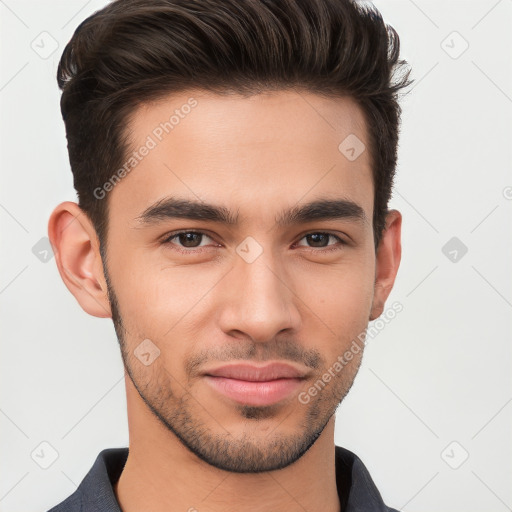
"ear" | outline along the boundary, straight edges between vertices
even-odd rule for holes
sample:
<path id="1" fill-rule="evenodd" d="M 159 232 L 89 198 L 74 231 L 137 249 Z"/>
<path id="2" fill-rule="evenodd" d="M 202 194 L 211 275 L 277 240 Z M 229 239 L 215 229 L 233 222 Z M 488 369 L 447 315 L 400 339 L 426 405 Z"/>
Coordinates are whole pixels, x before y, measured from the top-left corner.
<path id="1" fill-rule="evenodd" d="M 383 312 L 386 301 L 393 287 L 398 270 L 401 258 L 401 229 L 402 217 L 400 212 L 396 210 L 390 210 L 386 217 L 386 226 L 377 250 L 375 275 L 374 296 L 369 320 L 373 320 L 379 317 Z"/>
<path id="2" fill-rule="evenodd" d="M 50 217 L 48 227 L 49 238 L 53 249 L 58 269 L 64 283 L 85 311 L 91 315 L 98 317 L 107 318 L 111 317 L 111 311 L 99 248 L 99 242 L 94 227 L 87 215 L 76 203 L 67 201 L 62 203 L 55 208 Z"/>

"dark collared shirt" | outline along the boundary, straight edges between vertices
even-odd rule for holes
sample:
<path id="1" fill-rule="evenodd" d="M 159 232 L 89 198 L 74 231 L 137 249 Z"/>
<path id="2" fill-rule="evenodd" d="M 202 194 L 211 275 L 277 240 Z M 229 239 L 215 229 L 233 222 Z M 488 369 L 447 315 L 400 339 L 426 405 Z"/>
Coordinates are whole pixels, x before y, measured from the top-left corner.
<path id="1" fill-rule="evenodd" d="M 75 492 L 62 502 L 47 512 L 122 512 L 114 493 L 113 486 L 118 480 L 122 472 L 128 456 L 128 448 L 112 448 L 102 450 L 97 457 L 94 464 Z M 386 506 L 368 471 L 360 459 L 352 452 L 336 445 L 335 450 L 336 480 L 338 493 L 342 512 L 398 512 Z"/>

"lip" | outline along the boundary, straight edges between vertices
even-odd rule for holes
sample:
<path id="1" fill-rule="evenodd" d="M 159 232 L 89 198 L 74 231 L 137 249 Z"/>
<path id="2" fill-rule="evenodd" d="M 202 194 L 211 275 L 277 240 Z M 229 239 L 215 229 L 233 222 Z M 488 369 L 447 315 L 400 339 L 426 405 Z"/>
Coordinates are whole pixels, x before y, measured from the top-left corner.
<path id="1" fill-rule="evenodd" d="M 269 405 L 280 401 L 299 389 L 307 373 L 286 363 L 272 363 L 264 366 L 257 366 L 250 364 L 238 364 L 226 365 L 205 371 L 204 376 L 207 383 L 217 392 L 239 403 L 258 406 Z"/>
<path id="2" fill-rule="evenodd" d="M 235 379 L 247 381 L 267 381 L 286 378 L 284 379 L 305 378 L 306 372 L 300 370 L 289 364 L 276 362 L 260 366 L 244 363 L 225 365 L 205 371 L 205 375 Z"/>

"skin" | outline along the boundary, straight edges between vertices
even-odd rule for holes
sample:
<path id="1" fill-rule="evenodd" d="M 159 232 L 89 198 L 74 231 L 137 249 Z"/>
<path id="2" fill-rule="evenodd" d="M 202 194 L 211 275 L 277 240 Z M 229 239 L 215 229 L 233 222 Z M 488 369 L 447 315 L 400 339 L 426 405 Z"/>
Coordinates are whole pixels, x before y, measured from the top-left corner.
<path id="1" fill-rule="evenodd" d="M 364 118 L 358 106 L 349 98 L 328 99 L 307 92 L 279 91 L 246 97 L 189 90 L 137 108 L 128 126 L 133 149 L 141 146 L 155 127 L 193 96 L 199 104 L 103 199 L 110 201 L 107 260 L 103 266 L 94 227 L 75 202 L 62 202 L 50 216 L 49 234 L 61 278 L 86 312 L 97 317 L 114 318 L 125 366 L 130 446 L 128 461 L 114 490 L 123 512 L 197 511 L 340 511 L 334 467 L 334 412 L 351 387 L 362 359 L 363 349 L 305 405 L 298 400 L 298 392 L 309 389 L 365 329 L 369 321 L 381 315 L 395 279 L 401 256 L 401 213 L 390 209 L 385 231 L 376 252 L 373 242 L 372 212 L 374 195 L 369 150 L 350 162 L 337 147 L 352 132 L 368 146 Z M 213 391 L 199 372 L 230 361 L 285 361 L 308 373 L 299 390 L 272 406 L 246 406 Z M 223 206 L 240 216 L 237 226 L 201 220 L 169 219 L 146 225 L 137 219 L 147 207 L 169 195 Z M 364 209 L 366 223 L 348 219 L 319 220 L 280 227 L 274 219 L 282 210 L 323 198 L 352 200 Z M 160 355 L 146 367 L 133 352 L 147 338 L 160 350 Z M 250 235 L 264 251 L 250 264 L 235 250 Z M 163 240 L 178 230 L 207 233 L 201 238 Z M 335 237 L 305 236 L 326 231 L 348 242 L 342 246 Z"/>

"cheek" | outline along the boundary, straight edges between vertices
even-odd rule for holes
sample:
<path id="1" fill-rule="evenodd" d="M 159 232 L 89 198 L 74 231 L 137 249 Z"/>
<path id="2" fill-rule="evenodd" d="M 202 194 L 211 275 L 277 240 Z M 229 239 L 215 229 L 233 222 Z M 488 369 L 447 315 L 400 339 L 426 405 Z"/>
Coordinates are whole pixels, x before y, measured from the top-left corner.
<path id="1" fill-rule="evenodd" d="M 296 281 L 301 282 L 297 294 L 310 309 L 312 320 L 322 321 L 329 329 L 341 338 L 345 338 L 366 327 L 369 320 L 369 314 L 373 297 L 374 276 L 372 266 L 365 264 L 365 260 L 347 262 L 335 267 L 319 267 L 310 272 L 304 270 L 302 275 L 308 279 Z"/>
<path id="2" fill-rule="evenodd" d="M 119 301 L 120 309 L 129 337 L 140 339 L 149 338 L 168 349 L 179 340 L 187 339 L 186 350 L 194 350 L 199 333 L 208 328 L 208 323 L 212 318 L 211 312 L 219 306 L 216 302 L 217 294 L 222 287 L 229 286 L 226 266 L 214 264 L 192 265 L 172 265 L 168 262 L 162 263 L 162 257 L 149 257 L 141 251 L 130 250 L 125 257 L 113 256 L 111 261 L 122 261 L 123 265 L 111 270 L 113 284 Z M 308 262 L 291 262 L 286 268 L 282 277 L 296 297 L 292 298 L 303 317 L 303 329 L 319 343 L 328 342 L 330 349 L 326 347 L 327 352 L 337 353 L 367 326 L 373 293 L 374 272 L 371 258 L 359 251 L 354 251 L 337 263 L 323 264 Z M 172 347 L 172 352 L 184 350 L 182 342 L 179 347 Z"/>
<path id="3" fill-rule="evenodd" d="M 204 266 L 199 270 L 190 265 L 172 266 L 168 263 L 162 264 L 162 258 L 152 263 L 151 258 L 142 258 L 138 260 L 133 256 L 123 262 L 123 266 L 114 273 L 113 282 L 125 326 L 132 338 L 150 338 L 167 350 L 177 340 L 187 339 L 186 347 L 193 347 L 197 334 L 206 319 L 205 309 L 212 307 L 215 287 L 226 271 L 216 266 Z"/>
<path id="4" fill-rule="evenodd" d="M 326 368 L 323 370 L 331 369 L 336 375 L 337 386 L 347 387 L 357 372 L 364 348 L 364 332 L 368 325 L 373 293 L 373 269 L 362 258 L 357 262 L 353 261 L 335 269 L 331 268 L 322 272 L 317 272 L 313 281 L 309 280 L 310 286 L 303 286 L 302 295 L 304 301 L 310 309 L 304 309 L 307 319 L 304 325 L 304 335 L 306 339 L 310 339 L 322 353 Z M 332 367 L 338 360 L 337 367 L 343 367 L 337 371 Z M 339 363 L 339 356 L 343 360 Z"/>

